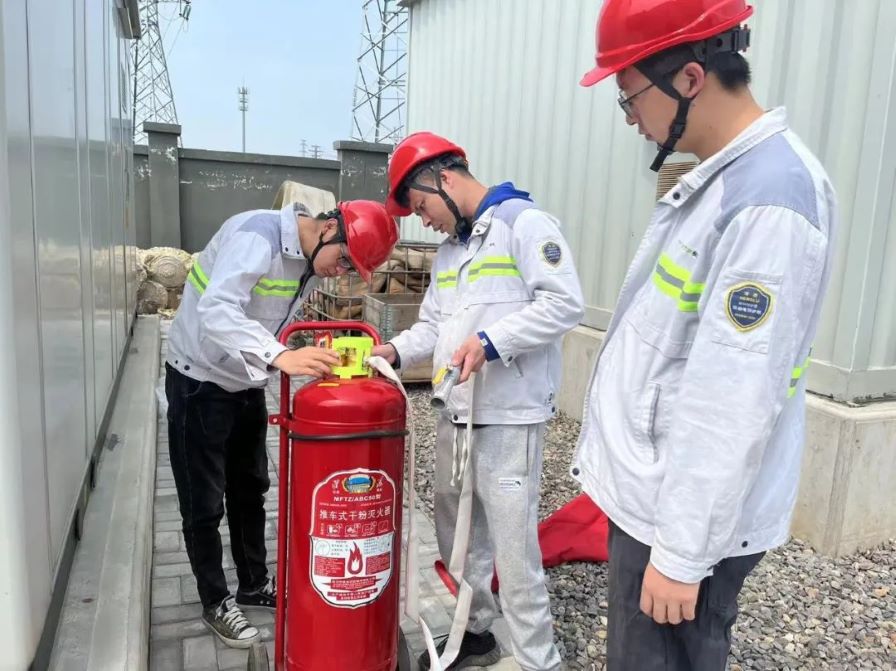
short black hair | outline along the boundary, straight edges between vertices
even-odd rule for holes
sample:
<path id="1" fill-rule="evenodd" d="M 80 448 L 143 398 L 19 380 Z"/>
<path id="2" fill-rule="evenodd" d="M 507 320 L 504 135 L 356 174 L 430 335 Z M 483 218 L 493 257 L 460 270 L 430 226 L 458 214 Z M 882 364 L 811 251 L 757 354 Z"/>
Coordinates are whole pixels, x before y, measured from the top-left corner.
<path id="1" fill-rule="evenodd" d="M 714 73 L 724 89 L 730 92 L 735 92 L 749 85 L 752 80 L 752 71 L 749 63 L 741 53 L 728 51 L 715 54 L 709 65 L 701 61 L 691 44 L 686 44 L 672 47 L 644 60 L 644 64 L 651 70 L 668 75 L 673 75 L 683 68 L 687 63 L 696 62 L 702 66 L 707 74 Z"/>
<path id="2" fill-rule="evenodd" d="M 409 207 L 409 197 L 410 185 L 416 182 L 426 172 L 433 174 L 437 171 L 446 170 L 452 171 L 466 177 L 472 177 L 466 160 L 458 154 L 449 153 L 438 157 L 417 167 L 405 178 L 397 190 L 394 199 L 403 207 Z"/>

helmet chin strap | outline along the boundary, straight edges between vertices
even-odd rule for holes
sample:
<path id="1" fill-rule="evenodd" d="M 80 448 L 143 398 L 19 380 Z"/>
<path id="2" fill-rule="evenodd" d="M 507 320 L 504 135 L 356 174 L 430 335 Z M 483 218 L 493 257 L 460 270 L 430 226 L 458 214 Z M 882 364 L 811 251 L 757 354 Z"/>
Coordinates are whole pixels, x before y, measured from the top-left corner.
<path id="1" fill-rule="evenodd" d="M 337 234 L 332 239 L 325 242 L 323 232 L 320 234 L 318 242 L 308 258 L 308 265 L 300 280 L 299 286 L 301 290 L 309 279 L 316 274 L 314 268 L 314 262 L 319 253 L 325 246 L 345 242 L 345 237 L 342 231 L 342 225 L 337 218 Z"/>
<path id="2" fill-rule="evenodd" d="M 455 218 L 456 228 L 456 233 L 462 235 L 472 230 L 472 222 L 467 218 L 462 216 L 456 203 L 442 188 L 441 173 L 441 169 L 435 168 L 432 170 L 436 187 L 434 187 L 416 182 L 410 182 L 407 186 L 416 190 L 428 193 L 439 195 L 445 203 L 449 210 Z"/>
<path id="3" fill-rule="evenodd" d="M 710 71 L 714 57 L 720 53 L 735 53 L 746 50 L 750 44 L 750 30 L 745 26 L 739 26 L 716 36 L 690 45 L 693 53 L 683 58 L 679 65 L 670 70 L 667 64 L 665 73 L 643 62 L 634 66 L 661 91 L 678 102 L 677 112 L 670 126 L 669 134 L 665 142 L 658 145 L 658 154 L 650 167 L 654 172 L 658 172 L 666 160 L 675 150 L 676 145 L 682 137 L 686 129 L 688 113 L 694 99 L 683 96 L 672 84 L 672 78 L 677 71 L 689 62 L 694 61 L 700 63 L 706 72 Z"/>

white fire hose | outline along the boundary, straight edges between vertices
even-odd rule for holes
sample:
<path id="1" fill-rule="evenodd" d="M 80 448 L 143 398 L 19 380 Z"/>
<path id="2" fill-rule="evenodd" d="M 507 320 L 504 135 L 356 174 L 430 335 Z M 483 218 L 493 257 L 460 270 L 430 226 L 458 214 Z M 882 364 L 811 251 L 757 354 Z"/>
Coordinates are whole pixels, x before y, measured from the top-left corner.
<path id="1" fill-rule="evenodd" d="M 416 505 L 415 476 L 416 439 L 412 408 L 406 392 L 397 373 L 383 357 L 375 356 L 367 359 L 366 364 L 396 384 L 405 397 L 409 436 L 409 447 L 406 492 L 408 499 L 409 534 L 405 557 L 405 614 L 418 624 L 423 632 L 430 659 L 430 671 L 443 671 L 456 659 L 468 622 L 473 590 L 463 576 L 469 545 L 472 515 L 473 486 L 469 456 L 472 445 L 472 415 L 475 375 L 470 376 L 470 407 L 462 448 L 459 456 L 455 452 L 452 470 L 452 483 L 458 476 L 462 483 L 452 553 L 448 569 L 452 577 L 459 586 L 456 609 L 446 646 L 440 658 L 430 630 L 419 612 L 419 542 L 415 512 Z"/>

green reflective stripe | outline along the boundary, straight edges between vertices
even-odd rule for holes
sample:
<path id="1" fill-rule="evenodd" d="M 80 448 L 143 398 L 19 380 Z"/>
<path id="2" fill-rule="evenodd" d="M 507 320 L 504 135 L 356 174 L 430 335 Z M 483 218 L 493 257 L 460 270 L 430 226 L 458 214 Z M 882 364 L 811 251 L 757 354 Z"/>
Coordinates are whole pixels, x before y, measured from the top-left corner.
<path id="1" fill-rule="evenodd" d="M 689 271 L 678 265 L 667 254 L 662 254 L 657 264 L 653 278 L 654 283 L 660 291 L 676 301 L 679 310 L 685 312 L 694 312 L 698 311 L 700 299 L 705 288 L 705 283 L 695 283 L 690 281 L 691 276 Z"/>
<path id="2" fill-rule="evenodd" d="M 195 273 L 197 278 L 204 288 L 209 284 L 209 279 L 199 264 L 198 260 L 193 262 L 191 273 Z"/>
<path id="3" fill-rule="evenodd" d="M 200 295 L 203 294 L 207 286 L 208 281 L 204 274 L 198 266 L 199 265 L 194 263 L 193 267 L 188 276 L 188 280 L 194 287 Z"/>
<path id="4" fill-rule="evenodd" d="M 291 298 L 295 297 L 297 293 L 297 290 L 289 289 L 265 289 L 259 286 L 257 286 L 252 289 L 254 293 L 264 296 L 273 296 Z"/>
<path id="5" fill-rule="evenodd" d="M 800 380 L 810 365 L 811 358 L 808 356 L 801 366 L 798 366 L 793 369 L 788 394 L 788 398 L 794 396 L 795 394 Z"/>
<path id="6" fill-rule="evenodd" d="M 437 287 L 441 288 L 456 287 L 458 274 L 457 271 L 443 271 L 438 273 L 437 274 Z"/>
<path id="7" fill-rule="evenodd" d="M 263 277 L 258 280 L 258 285 L 266 289 L 277 289 L 298 291 L 299 286 L 299 281 L 295 280 L 278 279 L 274 280 Z"/>
<path id="8" fill-rule="evenodd" d="M 493 257 L 486 257 L 471 265 L 468 274 L 468 279 L 471 283 L 477 281 L 480 277 L 487 276 L 521 277 L 522 276 L 517 267 L 515 258 L 511 257 L 491 256 Z"/>

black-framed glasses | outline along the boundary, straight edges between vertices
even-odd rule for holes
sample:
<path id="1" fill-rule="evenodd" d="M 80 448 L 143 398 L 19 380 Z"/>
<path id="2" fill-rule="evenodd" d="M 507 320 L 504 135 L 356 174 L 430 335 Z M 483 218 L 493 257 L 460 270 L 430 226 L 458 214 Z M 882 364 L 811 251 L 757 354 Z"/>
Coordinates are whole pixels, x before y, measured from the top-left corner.
<path id="1" fill-rule="evenodd" d="M 346 270 L 351 271 L 356 270 L 354 265 L 349 256 L 347 246 L 345 243 L 340 243 L 340 250 L 341 254 L 337 262 L 339 266 Z"/>
<path id="2" fill-rule="evenodd" d="M 633 110 L 632 101 L 646 91 L 655 86 L 655 83 L 650 83 L 649 85 L 627 98 L 625 96 L 625 92 L 620 89 L 617 101 L 623 112 L 629 117 L 633 117 Z"/>

